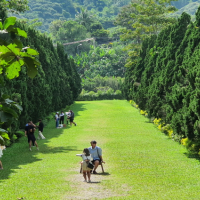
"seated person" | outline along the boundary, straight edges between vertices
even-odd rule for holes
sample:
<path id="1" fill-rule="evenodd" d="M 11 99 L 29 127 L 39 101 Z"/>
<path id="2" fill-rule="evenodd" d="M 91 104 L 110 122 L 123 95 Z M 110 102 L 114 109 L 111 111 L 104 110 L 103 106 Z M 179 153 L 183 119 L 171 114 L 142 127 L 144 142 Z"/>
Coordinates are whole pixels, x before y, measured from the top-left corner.
<path id="1" fill-rule="evenodd" d="M 92 161 L 94 165 L 93 174 L 97 174 L 96 170 L 100 162 L 105 163 L 103 160 L 102 155 L 102 151 L 100 147 L 96 146 L 97 142 L 95 141 L 91 141 L 91 147 L 88 148 L 89 151 L 92 156 L 93 160 L 94 161 Z"/>

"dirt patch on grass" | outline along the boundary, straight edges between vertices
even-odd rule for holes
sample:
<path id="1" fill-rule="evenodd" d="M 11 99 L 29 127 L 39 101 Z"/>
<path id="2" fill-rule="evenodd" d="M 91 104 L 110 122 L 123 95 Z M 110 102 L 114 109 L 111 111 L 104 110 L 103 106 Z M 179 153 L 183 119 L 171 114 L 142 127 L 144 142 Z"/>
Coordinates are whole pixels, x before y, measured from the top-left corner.
<path id="1" fill-rule="evenodd" d="M 91 174 L 91 183 L 83 182 L 84 178 L 83 178 L 82 174 L 78 173 L 72 176 L 67 178 L 68 181 L 70 181 L 73 192 L 70 193 L 70 195 L 67 195 L 63 198 L 66 199 L 77 199 L 86 200 L 99 199 L 103 199 L 116 196 L 121 196 L 115 193 L 117 192 L 111 190 L 111 189 L 106 188 L 105 184 L 102 184 L 102 182 L 106 182 L 106 181 L 111 179 L 111 175 L 109 173 L 105 172 L 104 174 L 100 172 L 97 175 Z M 80 169 L 73 170 L 77 172 L 80 171 L 78 170 Z M 100 171 L 100 168 L 97 169 Z"/>

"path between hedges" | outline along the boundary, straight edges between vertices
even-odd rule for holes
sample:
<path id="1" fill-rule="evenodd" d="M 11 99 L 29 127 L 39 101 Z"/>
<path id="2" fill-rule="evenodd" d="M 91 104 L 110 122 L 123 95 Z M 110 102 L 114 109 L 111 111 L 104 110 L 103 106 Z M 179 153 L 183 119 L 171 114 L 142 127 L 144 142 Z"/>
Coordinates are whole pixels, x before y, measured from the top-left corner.
<path id="1" fill-rule="evenodd" d="M 75 112 L 75 119 L 77 126 L 69 127 L 61 129 L 55 129 L 54 120 L 45 127 L 44 133 L 46 140 L 38 141 L 40 148 L 39 152 L 35 149 L 31 152 L 28 151 L 26 138 L 22 138 L 20 142 L 7 149 L 2 159 L 4 166 L 4 170 L 0 171 L 0 199 L 7 200 L 21 199 L 36 200 L 47 200 L 51 199 L 55 200 L 72 199 L 130 199 L 141 200 L 145 199 L 149 200 L 162 199 L 199 199 L 200 193 L 200 178 L 199 161 L 195 159 L 190 159 L 185 155 L 186 151 L 183 147 L 168 138 L 157 130 L 153 124 L 148 122 L 148 119 L 140 115 L 137 109 L 133 108 L 127 101 L 119 100 L 108 101 L 78 102 L 71 107 Z M 89 141 L 96 139 L 98 144 L 103 150 L 103 157 L 106 163 L 104 166 L 105 170 L 105 174 L 101 174 L 101 169 L 98 168 L 99 175 L 92 175 L 92 184 L 82 182 L 83 178 L 79 171 L 81 158 L 74 155 L 82 152 L 83 149 L 89 146 Z"/>

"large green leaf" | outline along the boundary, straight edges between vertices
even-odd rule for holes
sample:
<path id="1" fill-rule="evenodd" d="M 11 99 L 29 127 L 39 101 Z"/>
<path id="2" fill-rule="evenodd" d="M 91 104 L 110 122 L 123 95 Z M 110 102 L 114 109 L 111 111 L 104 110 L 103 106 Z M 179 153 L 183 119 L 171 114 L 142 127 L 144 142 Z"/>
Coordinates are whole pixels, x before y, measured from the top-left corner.
<path id="1" fill-rule="evenodd" d="M 18 115 L 13 109 L 9 107 L 3 106 L 2 109 L 2 111 L 8 114 L 10 114 L 15 118 L 19 117 L 18 116 Z"/>
<path id="2" fill-rule="evenodd" d="M 19 76 L 19 72 L 21 71 L 21 66 L 22 66 L 20 62 L 18 61 L 14 61 L 16 62 L 13 62 L 10 66 L 6 67 L 6 76 L 10 79 L 12 79 Z"/>
<path id="3" fill-rule="evenodd" d="M 21 111 L 24 109 L 18 104 L 17 103 L 10 99 L 5 99 L 5 103 L 8 104 L 9 104 L 16 107 L 17 108 Z"/>
<path id="4" fill-rule="evenodd" d="M 5 139 L 11 140 L 10 139 L 7 133 L 1 133 L 1 136 Z"/>
<path id="5" fill-rule="evenodd" d="M 17 44 L 14 43 L 13 45 L 12 43 L 8 45 L 7 48 L 15 54 L 16 56 L 20 54 L 20 50 L 21 49 L 17 48 Z"/>
<path id="6" fill-rule="evenodd" d="M 4 129 L 0 128 L 0 132 L 4 133 L 2 132 L 7 133 L 9 132 Z"/>
<path id="7" fill-rule="evenodd" d="M 12 61 L 16 58 L 14 53 L 10 52 L 9 52 L 2 54 L 0 57 L 0 65 L 4 65 L 5 66 L 11 64 Z"/>
<path id="8" fill-rule="evenodd" d="M 33 55 L 39 55 L 39 54 L 36 50 L 29 48 L 28 47 L 27 52 L 28 54 Z"/>
<path id="9" fill-rule="evenodd" d="M 26 52 L 20 52 L 20 57 L 29 57 L 29 58 L 33 59 L 35 58 Z"/>
<path id="10" fill-rule="evenodd" d="M 2 47 L 1 45 L 0 52 L 1 53 L 0 56 L 1 56 L 6 53 L 10 52 L 10 51 L 7 47 L 3 45 Z"/>
<path id="11" fill-rule="evenodd" d="M 10 114 L 8 114 L 2 111 L 0 111 L 0 122 L 7 122 L 9 118 L 10 120 L 12 117 L 12 115 Z"/>
<path id="12" fill-rule="evenodd" d="M 20 105 L 15 103 L 15 104 L 12 105 L 14 106 L 20 110 L 21 111 L 23 111 L 23 109 Z"/>
<path id="13" fill-rule="evenodd" d="M 22 30 L 19 28 L 17 28 L 17 34 L 20 36 L 27 38 L 27 33 L 23 30 Z"/>
<path id="14" fill-rule="evenodd" d="M 15 39 L 14 42 L 17 46 L 18 48 L 22 49 L 23 46 L 21 41 L 17 39 Z"/>
<path id="15" fill-rule="evenodd" d="M 11 30 L 17 34 L 17 35 L 27 38 L 27 33 L 23 30 L 22 30 L 19 28 L 14 28 Z"/>
<path id="16" fill-rule="evenodd" d="M 34 78 L 37 74 L 37 69 L 35 63 L 34 64 L 35 60 L 34 59 L 27 57 L 26 58 L 25 56 L 24 61 L 27 66 L 27 73 L 30 78 Z"/>
<path id="17" fill-rule="evenodd" d="M 5 103 L 8 104 L 14 103 L 14 101 L 7 98 L 6 100 L 5 98 Z"/>
<path id="18" fill-rule="evenodd" d="M 1 99 L 1 101 L 5 101 L 6 98 L 7 100 L 10 96 L 6 94 L 2 94 Z"/>
<path id="19" fill-rule="evenodd" d="M 37 69 L 38 68 L 34 67 L 27 66 L 27 73 L 30 78 L 34 78 L 37 74 Z"/>
<path id="20" fill-rule="evenodd" d="M 15 24 L 16 22 L 16 17 L 10 17 L 6 19 L 4 23 L 4 28 L 5 30 L 10 26 Z"/>
<path id="21" fill-rule="evenodd" d="M 4 141 L 3 136 L 2 138 L 0 134 L 0 145 L 4 145 Z"/>

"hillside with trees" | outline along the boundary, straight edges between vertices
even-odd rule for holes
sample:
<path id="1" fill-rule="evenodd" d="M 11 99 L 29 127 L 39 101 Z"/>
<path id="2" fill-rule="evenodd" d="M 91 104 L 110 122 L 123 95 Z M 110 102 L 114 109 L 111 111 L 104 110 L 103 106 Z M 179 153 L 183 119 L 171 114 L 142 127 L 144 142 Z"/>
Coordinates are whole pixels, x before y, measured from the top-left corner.
<path id="1" fill-rule="evenodd" d="M 121 7 L 128 4 L 130 0 L 90 0 L 92 1 L 86 0 L 33 0 L 29 0 L 29 11 L 25 12 L 24 14 L 20 14 L 20 18 L 26 18 L 30 20 L 33 20 L 37 18 L 39 22 L 43 22 L 40 28 L 41 32 L 48 31 L 50 23 L 55 20 L 63 20 L 61 21 L 73 19 L 76 17 L 77 13 L 80 13 L 82 8 L 87 9 L 87 10 L 92 12 L 98 20 L 102 23 L 104 28 L 106 29 L 110 27 L 113 27 L 114 18 L 119 12 Z"/>

